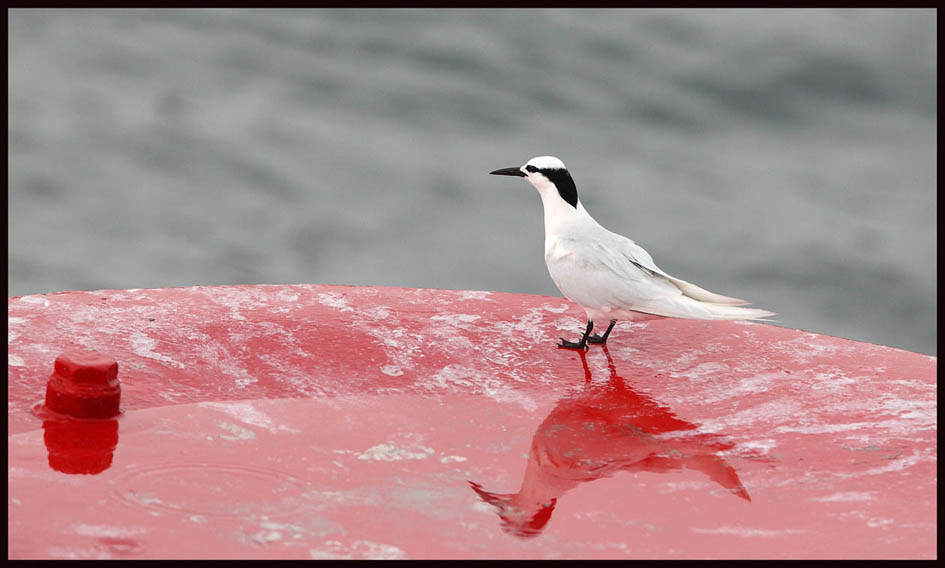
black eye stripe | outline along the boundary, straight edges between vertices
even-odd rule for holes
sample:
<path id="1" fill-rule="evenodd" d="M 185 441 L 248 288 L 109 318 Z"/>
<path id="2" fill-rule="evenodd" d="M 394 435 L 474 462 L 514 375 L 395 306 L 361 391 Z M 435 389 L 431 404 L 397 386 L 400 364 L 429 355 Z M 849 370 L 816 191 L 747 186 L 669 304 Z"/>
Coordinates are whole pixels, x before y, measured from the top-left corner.
<path id="1" fill-rule="evenodd" d="M 551 181 L 556 187 L 562 199 L 577 209 L 578 196 L 574 182 L 567 169 L 552 169 L 548 168 L 542 169 L 536 167 L 532 165 L 526 165 L 525 169 L 530 172 L 539 172 Z"/>
<path id="2" fill-rule="evenodd" d="M 546 176 L 556 187 L 562 199 L 577 209 L 578 198 L 576 186 L 567 169 L 555 169 L 553 170 L 543 170 L 542 174 Z"/>

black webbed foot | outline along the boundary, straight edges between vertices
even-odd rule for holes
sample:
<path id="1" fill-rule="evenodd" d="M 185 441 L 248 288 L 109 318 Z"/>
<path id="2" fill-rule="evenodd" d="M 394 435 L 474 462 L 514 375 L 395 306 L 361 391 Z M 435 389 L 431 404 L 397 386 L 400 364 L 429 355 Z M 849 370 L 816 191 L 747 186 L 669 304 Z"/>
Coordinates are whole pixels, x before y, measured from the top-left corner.
<path id="1" fill-rule="evenodd" d="M 616 320 L 610 320 L 609 325 L 603 336 L 596 334 L 592 336 L 587 337 L 587 343 L 594 344 L 605 344 L 610 334 L 616 323 Z"/>
<path id="2" fill-rule="evenodd" d="M 588 337 L 593 327 L 593 321 L 588 320 L 584 334 L 579 342 L 571 342 L 561 338 L 561 342 L 557 346 L 558 348 L 579 349 L 586 349 Z"/>
<path id="3" fill-rule="evenodd" d="M 558 348 L 579 349 L 586 349 L 586 341 L 575 342 L 568 341 L 563 338 L 560 338 L 560 342 L 557 346 Z"/>

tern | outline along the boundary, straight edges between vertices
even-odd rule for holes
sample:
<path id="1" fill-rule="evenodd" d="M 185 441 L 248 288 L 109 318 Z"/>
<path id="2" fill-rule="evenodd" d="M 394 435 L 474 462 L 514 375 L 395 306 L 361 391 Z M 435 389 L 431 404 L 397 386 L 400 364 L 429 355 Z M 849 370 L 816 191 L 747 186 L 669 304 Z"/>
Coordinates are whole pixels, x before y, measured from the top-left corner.
<path id="1" fill-rule="evenodd" d="M 563 162 L 554 156 L 541 156 L 530 159 L 524 166 L 495 170 L 489 174 L 523 177 L 538 190 L 543 204 L 545 233 L 545 260 L 551 278 L 565 297 L 583 307 L 587 316 L 586 330 L 580 340 L 574 343 L 561 338 L 558 348 L 585 349 L 589 343 L 604 345 L 618 320 L 631 321 L 665 318 L 679 318 L 713 320 L 756 320 L 777 314 L 761 309 L 740 307 L 750 303 L 743 300 L 717 294 L 666 273 L 655 264 L 650 254 L 632 240 L 604 228 L 590 215 L 579 200 L 575 183 Z M 603 335 L 591 335 L 595 322 L 610 322 Z"/>

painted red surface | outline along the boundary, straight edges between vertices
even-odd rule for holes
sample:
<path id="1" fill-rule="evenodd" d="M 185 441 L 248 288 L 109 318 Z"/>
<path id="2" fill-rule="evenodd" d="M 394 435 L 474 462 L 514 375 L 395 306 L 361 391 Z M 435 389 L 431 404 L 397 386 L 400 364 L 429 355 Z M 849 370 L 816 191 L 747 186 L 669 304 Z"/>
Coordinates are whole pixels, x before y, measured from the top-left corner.
<path id="1" fill-rule="evenodd" d="M 9 298 L 8 541 L 10 558 L 934 558 L 936 554 L 936 358 L 889 348 L 756 323 L 662 320 L 616 327 L 607 349 L 593 345 L 586 354 L 554 348 L 558 336 L 576 337 L 583 328 L 582 311 L 560 298 L 484 292 L 302 285 L 76 292 Z M 57 355 L 74 347 L 93 349 L 118 361 L 122 414 L 115 420 L 79 420 L 37 412 Z"/>

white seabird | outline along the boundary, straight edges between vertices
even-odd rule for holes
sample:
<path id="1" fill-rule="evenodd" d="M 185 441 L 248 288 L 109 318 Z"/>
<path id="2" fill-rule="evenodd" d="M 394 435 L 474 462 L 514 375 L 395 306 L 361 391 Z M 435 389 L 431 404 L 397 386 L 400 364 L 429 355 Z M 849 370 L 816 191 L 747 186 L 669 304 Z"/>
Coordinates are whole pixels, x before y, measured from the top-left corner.
<path id="1" fill-rule="evenodd" d="M 537 189 L 543 202 L 545 233 L 545 259 L 551 278 L 565 297 L 583 307 L 587 316 L 587 327 L 580 341 L 572 342 L 562 339 L 558 347 L 584 349 L 588 343 L 605 343 L 617 320 L 629 321 L 667 317 L 714 320 L 754 320 L 776 315 L 763 309 L 741 307 L 749 302 L 714 293 L 668 274 L 656 266 L 650 254 L 632 240 L 604 228 L 589 214 L 579 200 L 574 182 L 563 162 L 552 156 L 534 157 L 521 167 L 494 170 L 491 174 L 523 177 Z M 595 322 L 610 321 L 604 335 L 590 335 Z"/>

